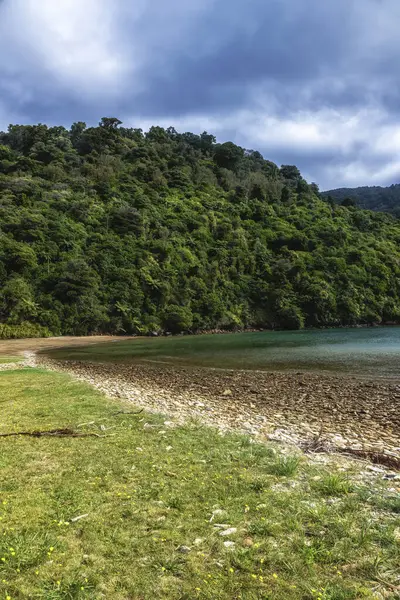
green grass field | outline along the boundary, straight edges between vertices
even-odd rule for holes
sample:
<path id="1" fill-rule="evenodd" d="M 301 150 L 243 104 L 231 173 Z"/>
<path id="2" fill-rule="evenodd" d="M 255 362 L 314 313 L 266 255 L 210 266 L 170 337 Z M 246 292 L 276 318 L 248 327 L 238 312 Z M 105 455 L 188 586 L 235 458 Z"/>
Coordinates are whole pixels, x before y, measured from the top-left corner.
<path id="1" fill-rule="evenodd" d="M 171 428 L 163 415 L 127 414 L 136 408 L 106 399 L 87 385 L 74 381 L 66 375 L 30 369 L 0 373 L 0 433 L 69 428 L 79 432 L 94 433 L 100 437 L 0 437 L 0 599 L 181 600 L 203 599 L 216 600 L 337 600 L 398 598 L 400 581 L 400 499 L 384 481 L 364 483 L 356 476 L 362 465 L 352 465 L 347 469 L 313 464 L 303 457 L 281 455 L 275 448 L 254 444 L 244 436 L 223 435 L 195 424 Z"/>

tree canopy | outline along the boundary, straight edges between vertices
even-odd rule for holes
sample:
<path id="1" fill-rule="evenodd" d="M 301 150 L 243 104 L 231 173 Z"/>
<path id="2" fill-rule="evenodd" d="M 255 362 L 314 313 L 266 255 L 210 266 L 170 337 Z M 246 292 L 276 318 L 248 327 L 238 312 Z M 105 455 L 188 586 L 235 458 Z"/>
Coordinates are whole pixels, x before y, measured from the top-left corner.
<path id="1" fill-rule="evenodd" d="M 308 184 L 294 165 L 278 166 L 262 157 L 258 151 L 244 149 L 230 142 L 219 144 L 212 134 L 179 133 L 173 128 L 152 127 L 145 133 L 141 129 L 125 128 L 117 118 L 105 117 L 96 128 L 79 121 L 68 128 L 42 125 L 11 125 L 0 137 L 0 335 L 21 330 L 69 334 L 174 332 L 216 328 L 273 327 L 297 329 L 306 326 L 331 326 L 400 320 L 400 224 L 393 216 L 358 209 L 352 202 L 337 205 L 322 198 L 316 184 Z"/>

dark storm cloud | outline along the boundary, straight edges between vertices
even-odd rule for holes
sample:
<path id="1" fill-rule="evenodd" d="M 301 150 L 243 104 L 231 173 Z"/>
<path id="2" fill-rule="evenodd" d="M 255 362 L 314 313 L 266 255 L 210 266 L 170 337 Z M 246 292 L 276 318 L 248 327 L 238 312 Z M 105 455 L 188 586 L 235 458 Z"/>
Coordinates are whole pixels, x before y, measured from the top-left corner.
<path id="1" fill-rule="evenodd" d="M 254 2 L 252 8 L 242 2 L 226 3 L 226 7 L 237 15 L 235 24 L 231 23 L 227 14 L 214 21 L 208 16 L 201 21 L 191 41 L 191 47 L 198 47 L 198 52 L 184 52 L 177 47 L 168 58 L 170 65 L 165 69 L 165 61 L 150 74 L 146 91 L 139 96 L 139 109 L 149 114 L 168 112 L 173 115 L 200 109 L 240 106 L 251 101 L 251 86 L 260 82 L 272 85 L 275 93 L 286 102 L 281 104 L 283 111 L 296 104 L 298 92 L 305 83 L 333 73 L 344 61 L 350 47 L 344 3 L 326 4 L 310 0 L 302 3 L 302 11 L 297 10 L 295 2 Z"/>
<path id="2" fill-rule="evenodd" d="M 400 3 L 396 0 L 238 0 L 144 1 L 116 0 L 111 4 L 103 0 L 10 0 L 0 0 L 0 126 L 5 127 L 10 121 L 60 123 L 67 125 L 79 119 L 95 124 L 103 114 L 118 116 L 128 124 L 147 126 L 155 122 L 187 130 L 211 130 L 221 140 L 232 139 L 242 145 L 260 150 L 268 158 L 280 163 L 296 163 L 308 177 L 320 182 L 322 187 L 367 183 L 389 183 L 398 179 L 400 171 L 400 130 L 397 124 L 400 102 L 398 67 L 400 56 L 398 33 L 400 22 Z"/>

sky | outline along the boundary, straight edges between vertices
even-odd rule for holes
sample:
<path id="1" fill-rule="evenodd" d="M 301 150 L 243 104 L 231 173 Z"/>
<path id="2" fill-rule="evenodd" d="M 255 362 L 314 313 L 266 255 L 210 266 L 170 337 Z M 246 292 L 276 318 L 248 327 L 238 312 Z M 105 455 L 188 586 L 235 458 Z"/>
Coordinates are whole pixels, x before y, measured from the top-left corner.
<path id="1" fill-rule="evenodd" d="M 104 116 L 118 117 L 127 126 L 148 128 L 152 125 L 173 126 L 179 131 L 210 132 L 221 142 L 230 140 L 246 148 L 257 150 L 277 164 L 296 164 L 307 180 L 317 182 L 322 189 L 363 185 L 387 185 L 400 182 L 400 0 L 38 0 L 0 0 L 0 130 L 5 130 L 9 123 L 42 123 L 70 126 L 75 120 L 94 125 Z"/>

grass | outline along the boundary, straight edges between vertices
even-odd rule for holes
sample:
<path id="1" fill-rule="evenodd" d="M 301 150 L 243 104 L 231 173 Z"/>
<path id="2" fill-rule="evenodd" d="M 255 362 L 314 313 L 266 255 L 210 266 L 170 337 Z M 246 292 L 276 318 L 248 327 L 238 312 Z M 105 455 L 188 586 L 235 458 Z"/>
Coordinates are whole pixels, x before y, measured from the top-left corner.
<path id="1" fill-rule="evenodd" d="M 358 467 L 351 466 L 345 473 L 331 466 L 317 466 L 302 458 L 281 456 L 275 448 L 254 444 L 245 436 L 223 435 L 194 423 L 172 429 L 161 415 L 118 413 L 135 409 L 109 400 L 87 385 L 74 381 L 66 375 L 31 369 L 0 372 L 0 433 L 68 427 L 102 436 L 79 438 L 44 438 L 16 437 L 0 438 L 0 599 L 32 599 L 195 600 L 348 600 L 396 597 L 395 586 L 400 585 L 400 519 L 398 495 L 388 489 L 393 483 L 361 484 L 356 478 Z M 221 537 L 220 532 L 233 527 L 231 534 Z"/>
<path id="2" fill-rule="evenodd" d="M 351 481 L 348 477 L 340 473 L 335 473 L 326 475 L 320 479 L 317 479 L 313 486 L 317 491 L 326 496 L 339 496 L 343 494 L 347 494 L 351 492 L 353 488 Z"/>
<path id="3" fill-rule="evenodd" d="M 300 463 L 299 457 L 293 456 L 278 456 L 276 460 L 269 465 L 267 469 L 268 473 L 281 477 L 288 477 L 293 476 L 296 472 Z"/>
<path id="4" fill-rule="evenodd" d="M 24 360 L 23 357 L 19 356 L 10 356 L 0 355 L 0 364 L 6 364 L 22 362 Z"/>

